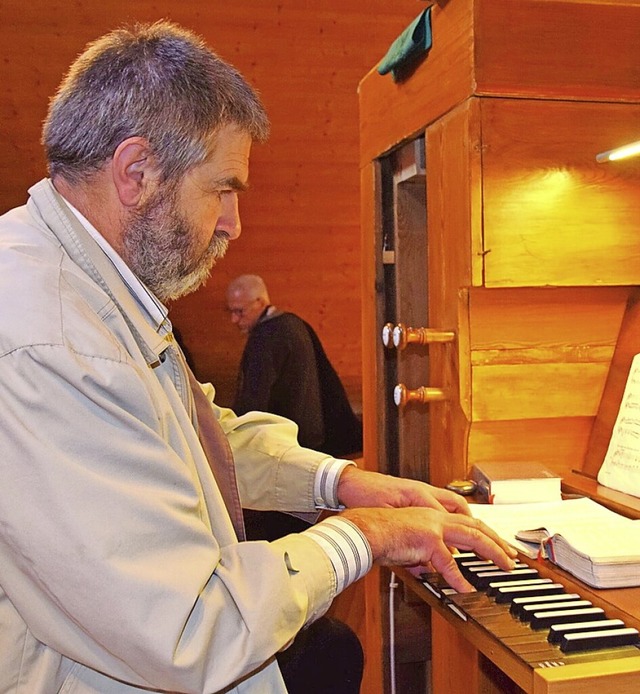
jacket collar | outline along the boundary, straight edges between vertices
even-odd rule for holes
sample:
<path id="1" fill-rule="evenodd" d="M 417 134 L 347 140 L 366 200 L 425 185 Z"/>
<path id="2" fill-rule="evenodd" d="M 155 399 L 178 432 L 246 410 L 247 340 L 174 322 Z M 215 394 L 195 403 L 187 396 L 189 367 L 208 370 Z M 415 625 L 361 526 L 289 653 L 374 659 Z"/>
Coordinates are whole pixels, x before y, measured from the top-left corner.
<path id="1" fill-rule="evenodd" d="M 30 199 L 26 206 L 36 209 L 39 216 L 58 240 L 69 256 L 114 302 L 128 325 L 145 359 L 150 367 L 156 367 L 160 362 L 160 355 L 169 345 L 172 339 L 170 322 L 166 319 L 159 323 L 147 312 L 132 292 L 112 262 L 71 211 L 63 199 L 56 190 L 49 179 L 43 179 L 29 189 Z"/>
<path id="2" fill-rule="evenodd" d="M 268 305 L 264 310 L 256 322 L 256 325 L 263 323 L 271 319 L 283 314 L 283 312 L 273 305 Z"/>

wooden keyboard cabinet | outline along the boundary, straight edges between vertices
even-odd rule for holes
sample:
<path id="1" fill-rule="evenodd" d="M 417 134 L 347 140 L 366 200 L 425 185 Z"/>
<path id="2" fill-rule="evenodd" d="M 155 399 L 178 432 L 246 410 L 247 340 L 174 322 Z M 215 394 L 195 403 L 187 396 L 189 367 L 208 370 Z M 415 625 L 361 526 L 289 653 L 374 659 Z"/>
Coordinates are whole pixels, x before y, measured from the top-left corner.
<path id="1" fill-rule="evenodd" d="M 363 233 L 364 459 L 367 467 L 441 484 L 467 477 L 473 463 L 494 459 L 509 467 L 535 458 L 569 479 L 588 457 L 590 439 L 628 299 L 640 281 L 640 159 L 597 164 L 595 154 L 640 138 L 640 4 L 636 1 L 442 0 L 431 5 L 433 47 L 409 77 L 397 83 L 373 69 L 360 83 L 362 229 Z M 433 681 L 435 694 L 476 691 L 463 683 L 468 676 L 483 691 L 508 691 L 480 676 L 488 658 L 435 612 L 433 618 Z M 452 334 L 454 339 L 432 342 L 403 340 L 409 328 Z M 373 607 L 373 623 L 380 623 L 380 605 Z M 560 686 L 539 691 L 578 691 Z"/>

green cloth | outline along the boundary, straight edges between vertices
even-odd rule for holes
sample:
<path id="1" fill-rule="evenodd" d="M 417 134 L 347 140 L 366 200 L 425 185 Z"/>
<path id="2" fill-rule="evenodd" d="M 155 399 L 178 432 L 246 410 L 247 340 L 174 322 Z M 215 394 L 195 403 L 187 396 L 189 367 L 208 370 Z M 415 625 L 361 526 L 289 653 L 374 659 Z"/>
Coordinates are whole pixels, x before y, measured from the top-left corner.
<path id="1" fill-rule="evenodd" d="M 432 43 L 431 20 L 431 6 L 420 14 L 402 33 L 392 44 L 378 66 L 377 70 L 381 76 L 391 72 L 395 82 L 399 81 L 405 77 L 422 57 L 430 50 Z"/>

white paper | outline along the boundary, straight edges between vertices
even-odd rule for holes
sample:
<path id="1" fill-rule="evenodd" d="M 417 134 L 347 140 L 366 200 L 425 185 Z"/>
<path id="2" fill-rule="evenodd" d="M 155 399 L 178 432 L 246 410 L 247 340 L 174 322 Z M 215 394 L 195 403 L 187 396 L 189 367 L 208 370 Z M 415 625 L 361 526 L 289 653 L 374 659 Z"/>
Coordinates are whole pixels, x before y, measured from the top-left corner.
<path id="1" fill-rule="evenodd" d="M 640 355 L 636 355 L 632 362 L 622 400 L 607 452 L 597 478 L 599 483 L 608 487 L 640 498 Z"/>
<path id="2" fill-rule="evenodd" d="M 581 498 L 554 502 L 504 505 L 470 504 L 472 515 L 481 520 L 496 531 L 498 535 L 528 556 L 537 556 L 539 548 L 532 544 L 520 542 L 515 535 L 521 531 L 544 528 L 548 535 L 561 534 L 571 538 L 579 550 L 587 549 L 597 551 L 596 547 L 584 547 L 592 536 L 595 542 L 604 530 L 611 537 L 638 537 L 640 523 L 622 516 L 587 498 Z M 637 539 L 635 547 L 632 540 L 627 550 L 637 554 Z"/>

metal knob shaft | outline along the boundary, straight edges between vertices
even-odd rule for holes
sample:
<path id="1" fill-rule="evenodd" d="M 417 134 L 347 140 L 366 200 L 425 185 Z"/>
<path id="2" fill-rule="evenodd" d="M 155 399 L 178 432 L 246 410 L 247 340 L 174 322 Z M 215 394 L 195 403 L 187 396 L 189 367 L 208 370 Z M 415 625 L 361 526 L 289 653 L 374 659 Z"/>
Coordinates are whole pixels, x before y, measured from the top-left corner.
<path id="1" fill-rule="evenodd" d="M 434 401 L 440 401 L 448 399 L 447 392 L 441 388 L 421 386 L 416 389 L 409 389 L 402 383 L 395 386 L 394 391 L 394 402 L 400 409 L 409 403 L 413 402 L 422 404 Z"/>
<path id="2" fill-rule="evenodd" d="M 418 328 L 408 327 L 401 323 L 398 323 L 393 330 L 393 342 L 396 348 L 403 349 L 409 344 L 417 344 L 421 345 L 438 342 L 438 343 L 451 342 L 455 339 L 455 332 L 424 327 Z"/>
<path id="3" fill-rule="evenodd" d="M 392 323 L 386 323 L 383 328 L 382 333 L 382 340 L 385 347 L 392 348 L 403 349 L 409 344 L 416 344 L 421 345 L 438 342 L 439 343 L 452 342 L 455 338 L 455 332 L 430 328 L 414 328 L 405 326 L 402 322 L 394 326 Z"/>

